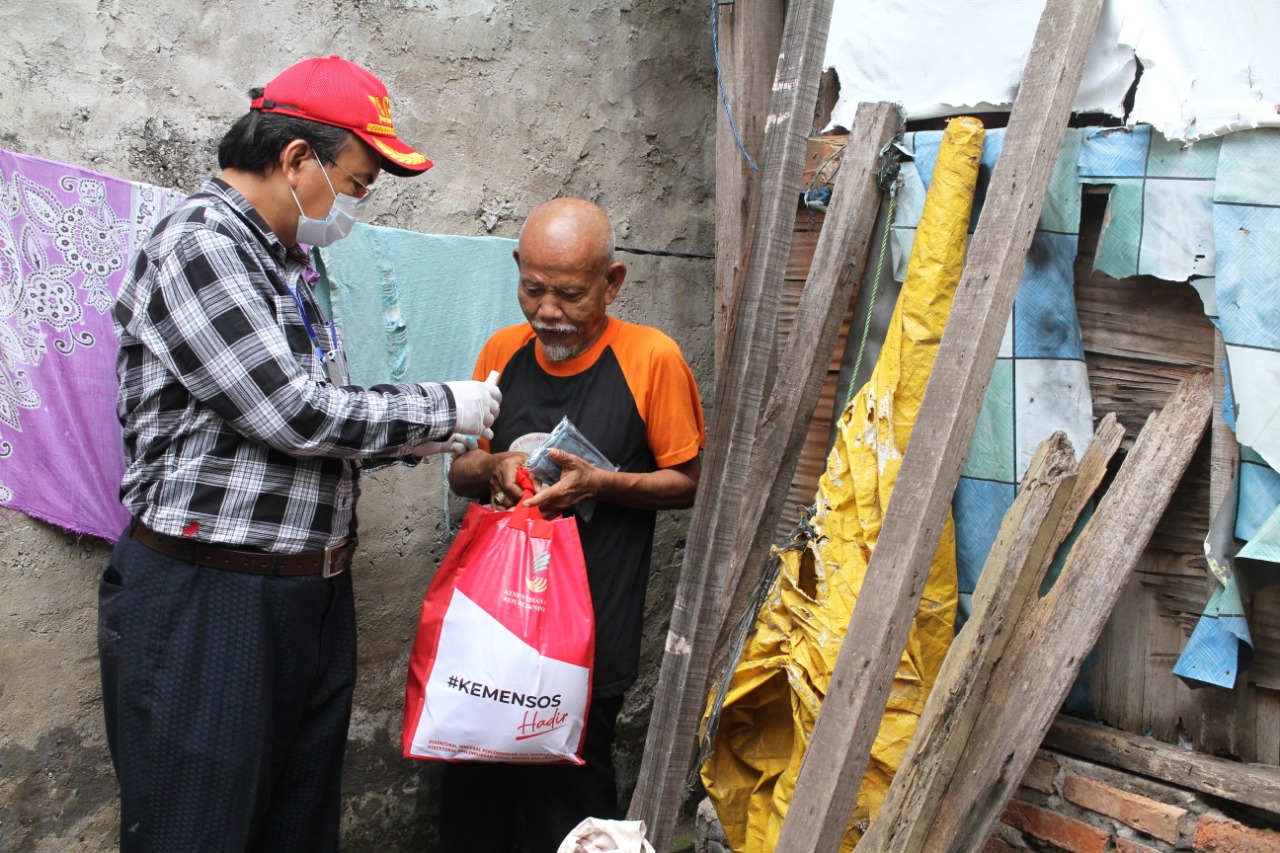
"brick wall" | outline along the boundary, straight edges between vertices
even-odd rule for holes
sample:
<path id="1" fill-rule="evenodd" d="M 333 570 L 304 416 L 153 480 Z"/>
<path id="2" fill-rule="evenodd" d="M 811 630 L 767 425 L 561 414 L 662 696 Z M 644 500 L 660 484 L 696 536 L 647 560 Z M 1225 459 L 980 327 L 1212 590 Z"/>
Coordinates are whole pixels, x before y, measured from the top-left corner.
<path id="1" fill-rule="evenodd" d="M 1229 816 L 1195 792 L 1042 749 L 1028 770 L 996 833 L 981 853 L 1058 853 L 1267 853 L 1280 853 L 1280 802 L 1275 813 L 1254 812 L 1253 820 Z M 728 847 L 709 799 L 699 806 L 696 853 L 727 853 Z"/>
<path id="2" fill-rule="evenodd" d="M 1027 772 L 985 853 L 1015 853 L 1019 851 L 1068 851 L 1072 853 L 1170 853 L 1186 851 L 1201 853 L 1280 853 L 1280 831 L 1227 816 L 1193 792 L 1051 752 L 1042 750 Z M 1272 828 L 1280 823 L 1280 814 L 1270 816 Z"/>

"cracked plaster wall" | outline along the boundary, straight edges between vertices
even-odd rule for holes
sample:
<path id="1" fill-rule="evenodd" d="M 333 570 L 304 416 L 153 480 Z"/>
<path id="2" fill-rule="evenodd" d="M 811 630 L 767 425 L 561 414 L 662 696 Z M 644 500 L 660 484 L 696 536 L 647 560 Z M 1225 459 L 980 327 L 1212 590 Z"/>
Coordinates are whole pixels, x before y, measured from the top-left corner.
<path id="1" fill-rule="evenodd" d="M 0 6 L 0 147 L 190 192 L 216 167 L 216 141 L 247 106 L 246 91 L 302 57 L 339 53 L 374 69 L 390 87 L 398 130 L 438 163 L 424 178 L 386 181 L 373 222 L 417 231 L 515 237 L 528 209 L 553 195 L 578 195 L 599 202 L 614 215 L 620 246 L 709 253 L 713 246 L 713 78 L 705 7 L 671 0 L 489 2 L 485 0 L 229 0 L 216 3 L 169 0 L 9 0 Z M 96 581 L 108 555 L 104 543 L 71 535 L 13 512 L 0 516 L 0 850 L 11 851 L 92 851 L 110 849 L 116 830 L 115 791 L 102 728 L 96 657 Z M 463 502 L 444 498 L 439 461 L 414 471 L 392 470 L 370 476 L 361 506 L 362 551 L 356 561 L 361 669 L 345 777 L 343 849 L 434 850 L 432 796 L 436 767 L 401 759 L 398 742 L 404 671 L 422 592 L 448 544 L 444 513 L 460 519 Z M 712 264 L 707 261 L 622 255 L 631 272 L 613 313 L 661 327 L 680 342 L 709 398 L 712 351 Z M 685 513 L 663 513 L 659 524 L 641 681 L 624 710 L 618 758 L 627 790 L 633 784 L 683 544 Z"/>

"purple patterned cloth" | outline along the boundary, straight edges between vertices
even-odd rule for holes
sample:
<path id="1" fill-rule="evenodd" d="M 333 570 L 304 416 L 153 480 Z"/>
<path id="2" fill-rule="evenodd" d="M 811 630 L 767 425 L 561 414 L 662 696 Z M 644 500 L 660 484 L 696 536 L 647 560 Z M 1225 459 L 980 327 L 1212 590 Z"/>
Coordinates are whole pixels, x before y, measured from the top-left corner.
<path id="1" fill-rule="evenodd" d="M 115 369 L 117 346 L 109 311 L 136 245 L 146 238 L 156 221 L 184 196 L 174 191 L 113 178 L 65 164 L 0 150 L 0 504 L 73 531 L 116 541 L 128 518 L 118 498 L 124 460 L 120 428 L 115 409 L 118 384 Z"/>

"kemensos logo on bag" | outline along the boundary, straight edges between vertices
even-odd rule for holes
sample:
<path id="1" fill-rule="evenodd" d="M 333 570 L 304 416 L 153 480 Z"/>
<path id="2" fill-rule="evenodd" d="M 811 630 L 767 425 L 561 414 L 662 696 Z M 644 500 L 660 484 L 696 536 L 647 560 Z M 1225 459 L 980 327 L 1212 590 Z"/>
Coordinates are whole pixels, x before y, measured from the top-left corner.
<path id="1" fill-rule="evenodd" d="M 550 587 L 551 554 L 548 540 L 530 539 L 530 546 L 533 554 L 529 573 L 523 577 L 524 586 L 530 594 L 520 591 L 507 588 L 502 589 L 502 599 L 504 603 L 523 609 L 536 611 L 540 613 L 545 612 L 546 604 L 543 596 Z"/>
<path id="2" fill-rule="evenodd" d="M 476 680 L 450 675 L 447 680 L 447 686 L 466 694 L 500 703 L 532 708 L 559 707 L 562 700 L 560 694 L 544 695 L 531 694 L 493 687 Z"/>
<path id="3" fill-rule="evenodd" d="M 589 699 L 592 652 L 591 602 L 574 521 L 557 520 L 554 534 L 544 528 L 507 523 L 506 513 L 476 516 L 484 526 L 475 529 L 475 539 L 460 547 L 456 542 L 445 563 L 424 600 L 423 614 L 410 668 L 403 736 L 405 754 L 413 757 L 528 763 L 577 762 Z"/>
<path id="4" fill-rule="evenodd" d="M 527 709 L 515 727 L 514 741 L 523 741 L 559 730 L 569 723 L 569 714 L 561 710 L 562 698 L 561 694 L 543 695 L 529 694 L 495 687 L 473 680 L 450 674 L 446 682 L 449 687 L 465 694 L 503 704 L 521 706 Z"/>
<path id="5" fill-rule="evenodd" d="M 546 592 L 549 584 L 549 573 L 551 556 L 549 550 L 545 550 L 539 553 L 535 552 L 532 564 L 531 575 L 525 579 L 526 585 L 531 592 L 538 593 Z"/>

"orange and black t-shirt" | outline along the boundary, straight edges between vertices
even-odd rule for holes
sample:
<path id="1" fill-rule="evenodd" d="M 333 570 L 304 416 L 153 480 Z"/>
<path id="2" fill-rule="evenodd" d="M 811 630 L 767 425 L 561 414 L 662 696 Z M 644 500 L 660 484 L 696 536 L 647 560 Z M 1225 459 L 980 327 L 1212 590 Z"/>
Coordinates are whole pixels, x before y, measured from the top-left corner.
<path id="1" fill-rule="evenodd" d="M 592 444 L 623 471 L 643 473 L 684 463 L 696 457 L 705 442 L 702 408 L 696 382 L 676 343 L 658 329 L 609 318 L 605 331 L 587 352 L 569 361 L 553 362 L 545 358 L 528 323 L 501 329 L 484 345 L 473 375 L 481 380 L 497 369 L 503 398 L 490 449 L 494 452 L 534 449 L 565 415 Z M 595 506 L 589 521 L 577 517 L 596 616 L 596 654 L 593 694 L 603 697 L 622 693 L 637 675 L 643 611 L 656 513 L 602 502 Z"/>

